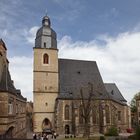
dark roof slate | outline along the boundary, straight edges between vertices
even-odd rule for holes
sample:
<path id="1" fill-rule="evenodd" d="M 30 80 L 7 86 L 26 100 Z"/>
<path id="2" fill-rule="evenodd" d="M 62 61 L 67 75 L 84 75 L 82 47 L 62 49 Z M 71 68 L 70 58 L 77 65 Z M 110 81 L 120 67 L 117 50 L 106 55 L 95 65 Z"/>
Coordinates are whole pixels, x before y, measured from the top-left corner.
<path id="1" fill-rule="evenodd" d="M 11 93 L 16 93 L 16 90 L 11 79 L 11 77 L 8 69 L 6 65 L 3 67 L 2 78 L 1 76 L 0 87 L 0 91 L 7 91 Z"/>
<path id="2" fill-rule="evenodd" d="M 115 83 L 106 83 L 104 84 L 107 91 L 108 92 L 111 99 L 116 101 L 120 103 L 126 104 L 127 101 L 125 99 L 122 95 Z"/>
<path id="3" fill-rule="evenodd" d="M 7 66 L 5 65 L 4 65 L 1 79 L 0 80 L 0 92 L 8 92 L 15 95 L 16 96 L 17 96 L 22 99 L 25 100 L 27 99 L 25 98 L 21 95 L 21 91 L 15 88 L 12 80 L 11 79 L 10 73 Z"/>
<path id="4" fill-rule="evenodd" d="M 88 89 L 87 87 L 89 82 L 92 84 L 94 89 L 93 92 L 93 98 L 98 99 L 108 99 L 109 96 L 106 90 L 104 85 L 99 71 L 97 65 L 95 61 L 85 61 L 79 60 L 63 59 L 59 59 L 59 89 L 60 95 L 59 93 L 58 99 L 81 99 L 81 96 L 80 91 L 81 87 L 84 88 L 83 92 L 84 98 L 88 98 L 88 94 L 87 96 L 88 91 L 87 91 Z"/>

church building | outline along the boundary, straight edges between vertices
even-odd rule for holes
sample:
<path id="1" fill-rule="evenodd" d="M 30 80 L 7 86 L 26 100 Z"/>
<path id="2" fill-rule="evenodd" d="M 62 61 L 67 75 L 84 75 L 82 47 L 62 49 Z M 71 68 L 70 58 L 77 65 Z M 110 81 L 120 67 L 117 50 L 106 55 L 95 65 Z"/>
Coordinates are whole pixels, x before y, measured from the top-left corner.
<path id="1" fill-rule="evenodd" d="M 35 45 L 33 49 L 34 53 L 33 83 L 33 90 L 34 112 L 34 119 L 33 123 L 34 127 L 33 129 L 36 133 L 45 131 L 49 131 L 53 130 L 60 134 L 69 134 L 78 135 L 83 134 L 84 125 L 83 112 L 83 101 L 86 101 L 86 104 L 90 99 L 90 113 L 88 122 L 91 134 L 94 133 L 106 133 L 109 128 L 113 126 L 117 127 L 120 132 L 124 131 L 128 128 L 130 128 L 130 111 L 126 101 L 117 87 L 115 83 L 104 83 L 98 68 L 96 61 L 75 60 L 69 59 L 62 59 L 58 58 L 57 37 L 55 31 L 51 27 L 50 17 L 46 16 L 42 20 L 42 25 L 36 34 Z"/>

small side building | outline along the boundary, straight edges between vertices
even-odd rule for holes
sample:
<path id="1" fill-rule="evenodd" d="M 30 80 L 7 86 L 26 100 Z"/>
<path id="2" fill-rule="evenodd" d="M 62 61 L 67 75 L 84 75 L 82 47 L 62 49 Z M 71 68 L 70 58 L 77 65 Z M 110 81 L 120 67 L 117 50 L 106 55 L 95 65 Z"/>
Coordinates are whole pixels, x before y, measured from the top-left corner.
<path id="1" fill-rule="evenodd" d="M 17 138 L 26 137 L 26 101 L 27 99 L 22 96 L 20 90 L 15 88 L 13 81 L 12 82 L 9 70 L 9 62 L 7 58 L 7 49 L 5 44 L 3 40 L 1 38 L 0 41 L 0 138 Z"/>
<path id="2" fill-rule="evenodd" d="M 136 113 L 133 113 L 133 120 L 136 120 L 132 123 L 136 126 L 136 125 L 140 125 L 140 96 L 137 96 L 136 101 L 136 106 L 137 110 Z"/>

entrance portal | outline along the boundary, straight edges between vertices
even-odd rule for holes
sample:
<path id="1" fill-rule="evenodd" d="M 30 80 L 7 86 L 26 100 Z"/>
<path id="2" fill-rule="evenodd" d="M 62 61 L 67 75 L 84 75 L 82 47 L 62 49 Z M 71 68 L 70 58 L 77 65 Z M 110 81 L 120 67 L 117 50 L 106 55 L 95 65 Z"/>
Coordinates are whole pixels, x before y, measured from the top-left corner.
<path id="1" fill-rule="evenodd" d="M 45 118 L 42 123 L 42 128 L 43 132 L 50 133 L 52 133 L 52 125 L 49 119 L 47 118 Z"/>
<path id="2" fill-rule="evenodd" d="M 70 134 L 70 132 L 69 125 L 65 125 L 65 134 Z"/>
<path id="3" fill-rule="evenodd" d="M 14 127 L 13 126 L 9 128 L 6 132 L 4 137 L 7 138 L 12 138 L 13 136 L 13 131 Z"/>

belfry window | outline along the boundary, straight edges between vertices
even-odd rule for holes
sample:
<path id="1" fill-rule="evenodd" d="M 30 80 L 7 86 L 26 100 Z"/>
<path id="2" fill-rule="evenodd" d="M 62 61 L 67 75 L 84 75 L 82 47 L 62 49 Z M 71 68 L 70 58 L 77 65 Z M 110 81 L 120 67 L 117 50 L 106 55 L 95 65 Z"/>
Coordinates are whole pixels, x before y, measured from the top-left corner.
<path id="1" fill-rule="evenodd" d="M 44 42 L 44 48 L 46 48 L 46 42 Z"/>
<path id="2" fill-rule="evenodd" d="M 48 54 L 45 53 L 43 56 L 43 62 L 44 64 L 48 64 L 49 62 L 49 58 Z"/>

